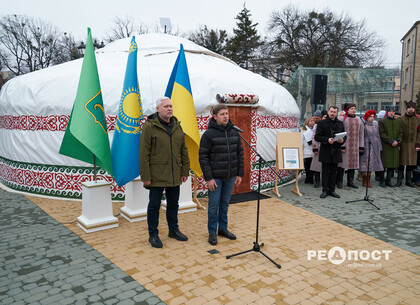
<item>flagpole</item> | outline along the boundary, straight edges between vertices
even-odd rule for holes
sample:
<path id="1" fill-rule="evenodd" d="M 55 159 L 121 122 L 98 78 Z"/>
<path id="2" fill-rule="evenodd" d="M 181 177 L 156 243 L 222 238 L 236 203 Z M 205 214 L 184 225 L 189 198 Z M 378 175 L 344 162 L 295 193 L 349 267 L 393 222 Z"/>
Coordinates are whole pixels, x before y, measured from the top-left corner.
<path id="1" fill-rule="evenodd" d="M 94 172 L 94 180 L 96 183 L 96 158 L 95 154 L 93 154 L 93 158 Z"/>

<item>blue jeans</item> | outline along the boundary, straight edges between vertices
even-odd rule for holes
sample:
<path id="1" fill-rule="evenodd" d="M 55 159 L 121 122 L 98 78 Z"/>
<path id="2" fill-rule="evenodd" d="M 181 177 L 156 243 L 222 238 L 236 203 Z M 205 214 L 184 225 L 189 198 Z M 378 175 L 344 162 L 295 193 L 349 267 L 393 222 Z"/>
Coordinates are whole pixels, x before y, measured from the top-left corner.
<path id="1" fill-rule="evenodd" d="M 162 194 L 165 188 L 165 192 L 167 201 L 166 213 L 166 217 L 169 229 L 169 231 L 173 232 L 177 232 L 179 230 L 178 225 L 178 212 L 179 204 L 178 204 L 180 192 L 180 187 L 179 186 L 175 187 L 151 187 L 149 195 L 149 203 L 147 209 L 147 218 L 149 234 L 151 236 L 158 236 L 159 213 L 161 202 Z"/>
<path id="2" fill-rule="evenodd" d="M 208 191 L 209 202 L 208 203 L 208 228 L 209 234 L 216 234 L 217 229 L 222 230 L 227 230 L 228 218 L 227 216 L 229 203 L 234 185 L 235 178 L 231 178 L 227 180 L 215 179 L 217 186 L 214 191 Z"/>

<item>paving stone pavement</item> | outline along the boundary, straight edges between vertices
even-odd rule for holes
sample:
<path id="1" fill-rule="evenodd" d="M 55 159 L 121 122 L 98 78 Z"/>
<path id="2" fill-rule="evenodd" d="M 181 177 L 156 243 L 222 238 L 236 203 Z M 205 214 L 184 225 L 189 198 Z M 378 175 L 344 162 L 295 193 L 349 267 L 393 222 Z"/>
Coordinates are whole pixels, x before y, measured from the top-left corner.
<path id="1" fill-rule="evenodd" d="M 282 200 L 311 212 L 332 220 L 416 254 L 420 256 L 420 187 L 412 188 L 404 185 L 405 181 L 401 187 L 395 188 L 386 187 L 386 188 L 379 187 L 379 182 L 374 181 L 374 176 L 372 176 L 372 182 L 373 187 L 368 189 L 368 194 L 369 198 L 374 200 L 373 204 L 380 208 L 379 211 L 367 201 L 363 200 L 366 194 L 366 188 L 362 187 L 360 182 L 356 180 L 357 189 L 350 188 L 344 185 L 344 189 L 335 189 L 342 198 L 338 199 L 329 196 L 323 200 L 319 197 L 322 192 L 322 188 L 315 189 L 312 184 L 304 184 L 302 177 L 299 182 L 299 189 L 304 196 L 300 197 L 290 191 L 295 187 L 295 183 L 278 188 Z M 345 201 L 358 200 L 362 198 L 362 201 L 350 203 Z M 277 199 L 277 196 L 270 190 L 269 194 Z M 391 183 L 396 184 L 395 177 Z"/>
<path id="2" fill-rule="evenodd" d="M 77 235 L 58 222 L 29 200 L 22 195 L 0 189 L 0 304 L 104 304 L 140 304 L 145 305 L 164 304 L 162 301 L 85 242 Z"/>

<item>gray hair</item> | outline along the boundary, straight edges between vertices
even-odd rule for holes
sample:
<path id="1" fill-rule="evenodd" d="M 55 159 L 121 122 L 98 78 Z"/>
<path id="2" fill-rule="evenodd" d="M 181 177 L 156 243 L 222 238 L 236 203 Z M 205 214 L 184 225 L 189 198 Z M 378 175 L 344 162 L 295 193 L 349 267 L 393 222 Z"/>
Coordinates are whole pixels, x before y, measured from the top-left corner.
<path id="1" fill-rule="evenodd" d="M 171 101 L 169 97 L 161 97 L 157 99 L 156 102 L 156 107 L 159 107 L 163 101 L 167 100 Z"/>

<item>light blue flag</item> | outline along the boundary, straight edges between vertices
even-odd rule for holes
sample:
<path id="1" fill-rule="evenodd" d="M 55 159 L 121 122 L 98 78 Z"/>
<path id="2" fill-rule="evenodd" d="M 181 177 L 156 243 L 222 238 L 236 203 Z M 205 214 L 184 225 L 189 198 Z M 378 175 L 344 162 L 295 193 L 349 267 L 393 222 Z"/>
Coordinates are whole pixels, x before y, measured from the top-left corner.
<path id="1" fill-rule="evenodd" d="M 139 89 L 137 73 L 137 45 L 135 41 L 135 37 L 133 37 L 130 46 L 123 88 L 118 111 L 118 116 L 115 128 L 111 151 L 114 178 L 118 186 L 122 186 L 139 176 L 139 155 L 140 127 L 140 123 L 143 118 L 143 114 Z"/>

